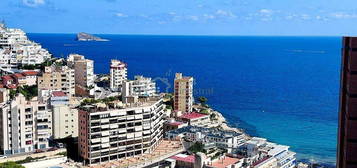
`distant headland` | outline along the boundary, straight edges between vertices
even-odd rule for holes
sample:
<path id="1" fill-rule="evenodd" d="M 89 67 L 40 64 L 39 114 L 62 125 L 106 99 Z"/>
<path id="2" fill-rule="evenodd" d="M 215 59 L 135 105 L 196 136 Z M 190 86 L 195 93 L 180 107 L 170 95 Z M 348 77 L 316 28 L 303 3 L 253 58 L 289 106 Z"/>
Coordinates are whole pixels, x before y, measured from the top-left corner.
<path id="1" fill-rule="evenodd" d="M 110 41 L 107 39 L 103 39 L 99 37 L 86 33 L 82 32 L 81 32 L 77 34 L 77 36 L 76 40 L 79 41 Z"/>

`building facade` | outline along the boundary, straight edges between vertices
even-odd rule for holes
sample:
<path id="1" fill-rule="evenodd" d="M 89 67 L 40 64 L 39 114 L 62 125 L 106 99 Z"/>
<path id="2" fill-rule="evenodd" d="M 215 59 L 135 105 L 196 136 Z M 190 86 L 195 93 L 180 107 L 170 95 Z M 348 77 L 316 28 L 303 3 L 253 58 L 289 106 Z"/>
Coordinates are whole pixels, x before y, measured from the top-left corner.
<path id="1" fill-rule="evenodd" d="M 94 85 L 94 64 L 93 60 L 85 59 L 86 58 L 82 55 L 74 54 L 70 54 L 67 59 L 68 66 L 73 69 L 74 69 L 75 75 L 75 83 L 83 87 L 93 87 Z"/>
<path id="2" fill-rule="evenodd" d="M 47 105 L 42 103 L 38 102 L 36 98 L 29 101 L 25 99 L 24 95 L 18 94 L 14 99 L 9 102 L 1 104 L 0 123 L 0 149 L 4 155 L 9 155 L 28 152 L 32 152 L 36 149 L 44 149 L 49 147 L 48 139 L 52 136 L 52 112 L 48 109 Z"/>
<path id="3" fill-rule="evenodd" d="M 153 97 L 142 102 L 139 102 L 135 105 L 131 104 L 130 106 L 117 108 L 88 106 L 84 106 L 79 112 L 79 139 L 78 137 L 80 155 L 84 160 L 86 164 L 92 165 L 113 160 L 124 159 L 150 152 L 154 149 L 162 138 L 163 134 L 163 102 L 161 98 L 153 98 Z"/>
<path id="4" fill-rule="evenodd" d="M 122 96 L 129 96 L 148 97 L 155 96 L 156 94 L 156 86 L 155 82 L 152 81 L 151 78 L 147 78 L 142 76 L 135 76 L 135 80 L 130 81 L 126 81 L 123 83 L 122 92 Z"/>
<path id="5" fill-rule="evenodd" d="M 338 142 L 337 163 L 337 167 L 342 168 L 353 168 L 357 167 L 357 37 L 344 37 L 343 40 L 342 58 L 340 92 L 340 100 L 339 119 Z"/>
<path id="6" fill-rule="evenodd" d="M 183 114 L 192 112 L 193 98 L 193 77 L 184 77 L 183 78 L 182 73 L 176 73 L 175 77 L 174 86 L 174 110 L 177 111 L 181 112 Z M 174 117 L 178 117 L 180 116 L 176 116 Z"/>
<path id="7" fill-rule="evenodd" d="M 127 65 L 124 63 L 118 60 L 111 60 L 110 71 L 110 89 L 114 91 L 121 91 L 123 83 L 127 80 Z"/>
<path id="8" fill-rule="evenodd" d="M 19 64 L 20 65 L 31 65 L 40 64 L 47 60 L 51 58 L 51 54 L 39 44 L 29 40 L 24 32 L 20 29 L 7 28 L 4 23 L 0 23 L 0 69 L 5 70 L 9 70 L 13 68 L 17 68 Z"/>
<path id="9" fill-rule="evenodd" d="M 59 66 L 53 65 L 51 66 L 45 67 L 45 72 L 38 76 L 38 88 L 40 93 L 42 91 L 41 90 L 62 91 L 68 95 L 71 96 L 75 95 L 75 79 L 74 70 L 70 68 L 67 66 Z"/>
<path id="10" fill-rule="evenodd" d="M 50 98 L 50 103 L 52 110 L 53 115 L 52 116 L 53 120 L 52 125 L 53 135 L 53 139 L 60 139 L 70 137 L 78 137 L 78 110 L 74 108 L 71 107 L 70 103 L 69 98 L 64 92 L 60 91 L 53 91 Z"/>

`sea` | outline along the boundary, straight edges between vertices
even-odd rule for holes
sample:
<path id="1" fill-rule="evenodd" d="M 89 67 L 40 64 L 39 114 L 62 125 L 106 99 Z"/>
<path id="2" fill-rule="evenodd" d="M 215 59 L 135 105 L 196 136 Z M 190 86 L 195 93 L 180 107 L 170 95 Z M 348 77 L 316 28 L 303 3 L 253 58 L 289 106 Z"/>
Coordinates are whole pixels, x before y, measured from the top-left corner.
<path id="1" fill-rule="evenodd" d="M 230 125 L 244 129 L 248 134 L 266 138 L 270 141 L 289 146 L 291 150 L 297 153 L 297 158 L 301 161 L 331 165 L 336 164 L 336 148 L 338 119 L 339 87 L 341 52 L 341 37 L 284 37 L 262 36 L 168 36 L 146 35 L 97 35 L 110 40 L 106 42 L 81 42 L 75 41 L 76 34 L 28 34 L 30 39 L 39 43 L 56 57 L 65 57 L 71 53 L 81 54 L 95 61 L 95 73 L 102 74 L 109 73 L 109 64 L 111 59 L 118 59 L 128 64 L 128 79 L 133 79 L 135 75 L 143 75 L 156 81 L 159 92 L 172 92 L 174 76 L 176 72 L 181 72 L 185 75 L 194 77 L 194 96 L 204 96 L 208 98 L 208 104 L 226 117 Z"/>

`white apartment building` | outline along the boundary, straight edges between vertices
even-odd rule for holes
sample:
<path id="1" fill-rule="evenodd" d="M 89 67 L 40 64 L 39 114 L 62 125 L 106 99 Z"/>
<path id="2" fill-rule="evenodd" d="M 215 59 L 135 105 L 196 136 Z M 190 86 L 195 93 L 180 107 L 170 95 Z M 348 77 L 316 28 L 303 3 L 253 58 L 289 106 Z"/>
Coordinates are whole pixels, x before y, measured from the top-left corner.
<path id="1" fill-rule="evenodd" d="M 93 165 L 113 160 L 117 160 L 129 158 L 151 152 L 157 146 L 163 135 L 163 118 L 164 108 L 162 98 L 158 97 L 150 97 L 135 103 L 121 105 L 116 107 L 102 107 L 91 105 L 84 106 L 79 111 L 79 146 L 80 156 L 84 158 L 85 164 Z"/>
<path id="2" fill-rule="evenodd" d="M 75 83 L 83 87 L 87 87 L 94 86 L 94 77 L 95 79 L 94 72 L 94 64 L 93 60 L 85 59 L 86 58 L 82 55 L 76 54 L 70 54 L 67 59 L 68 66 L 73 69 L 74 69 L 75 75 Z"/>
<path id="3" fill-rule="evenodd" d="M 174 110 L 177 112 L 181 112 L 181 114 L 188 113 L 192 112 L 192 107 L 194 99 L 193 98 L 193 77 L 184 77 L 183 78 L 182 73 L 176 73 L 174 83 Z M 178 117 L 180 116 L 178 115 L 174 115 Z"/>
<path id="4" fill-rule="evenodd" d="M 37 98 L 27 101 L 23 95 L 19 94 L 14 99 L 9 102 L 1 103 L 0 118 L 0 146 L 1 152 L 5 155 L 10 155 L 20 153 L 28 152 L 32 152 L 36 149 L 43 149 L 49 147 L 48 139 L 52 136 L 52 112 L 48 109 L 46 104 L 43 104 L 37 101 Z"/>
<path id="5" fill-rule="evenodd" d="M 240 146 L 244 145 L 245 140 L 244 137 L 245 135 L 239 133 L 227 131 L 218 130 L 217 128 L 211 128 L 192 126 L 189 126 L 181 128 L 174 130 L 173 130 L 166 132 L 166 137 L 170 139 L 174 139 L 178 137 L 189 139 L 191 141 L 196 142 L 201 142 L 207 146 L 208 147 L 213 146 L 222 148 L 227 149 L 227 153 L 232 153 L 236 151 Z"/>
<path id="6" fill-rule="evenodd" d="M 263 138 L 253 137 L 252 139 L 246 142 L 245 146 L 247 157 L 249 157 L 249 160 L 253 163 L 254 167 L 267 167 L 267 165 L 272 165 L 270 164 L 262 164 L 265 163 L 272 163 L 274 162 L 270 160 L 275 160 L 275 166 L 273 167 L 284 168 L 294 168 L 296 165 L 296 160 L 295 155 L 297 154 L 289 150 L 289 146 L 281 145 L 269 142 L 267 142 L 267 140 Z"/>
<path id="7" fill-rule="evenodd" d="M 29 40 L 24 32 L 20 29 L 14 29 L 8 28 L 2 23 L 0 23 L 0 68 L 3 69 L 8 70 L 13 68 L 17 68 L 18 64 L 28 65 L 41 64 L 46 60 L 51 58 L 51 54 L 39 44 Z"/>
<path id="8" fill-rule="evenodd" d="M 59 66 L 54 65 L 46 67 L 45 68 L 45 72 L 38 76 L 38 83 L 39 95 L 43 90 L 56 91 L 62 91 L 68 95 L 69 96 L 74 96 L 75 94 L 75 77 L 74 70 L 70 68 L 67 66 Z"/>
<path id="9" fill-rule="evenodd" d="M 123 84 L 127 79 L 127 65 L 124 63 L 118 60 L 111 60 L 110 71 L 110 89 L 114 91 L 121 91 L 121 90 Z"/>
<path id="10" fill-rule="evenodd" d="M 157 95 L 156 92 L 156 86 L 155 82 L 152 81 L 151 78 L 147 78 L 142 76 L 135 76 L 135 80 L 130 81 L 126 81 L 123 83 L 122 92 L 122 97 L 131 96 L 148 97 Z"/>

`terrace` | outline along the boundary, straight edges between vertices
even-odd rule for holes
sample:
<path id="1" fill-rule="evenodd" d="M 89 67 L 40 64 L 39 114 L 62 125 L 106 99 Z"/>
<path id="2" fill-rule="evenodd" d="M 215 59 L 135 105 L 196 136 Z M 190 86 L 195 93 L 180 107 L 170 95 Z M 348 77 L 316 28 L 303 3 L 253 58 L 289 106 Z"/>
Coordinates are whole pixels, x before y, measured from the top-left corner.
<path id="1" fill-rule="evenodd" d="M 110 168 L 114 167 L 119 168 L 129 168 L 133 167 L 138 168 L 147 166 L 165 159 L 175 155 L 184 151 L 184 148 L 181 142 L 176 140 L 174 141 L 166 140 L 162 140 L 158 145 L 153 152 L 134 157 L 121 160 L 107 162 L 102 164 L 90 166 L 89 168 Z"/>

